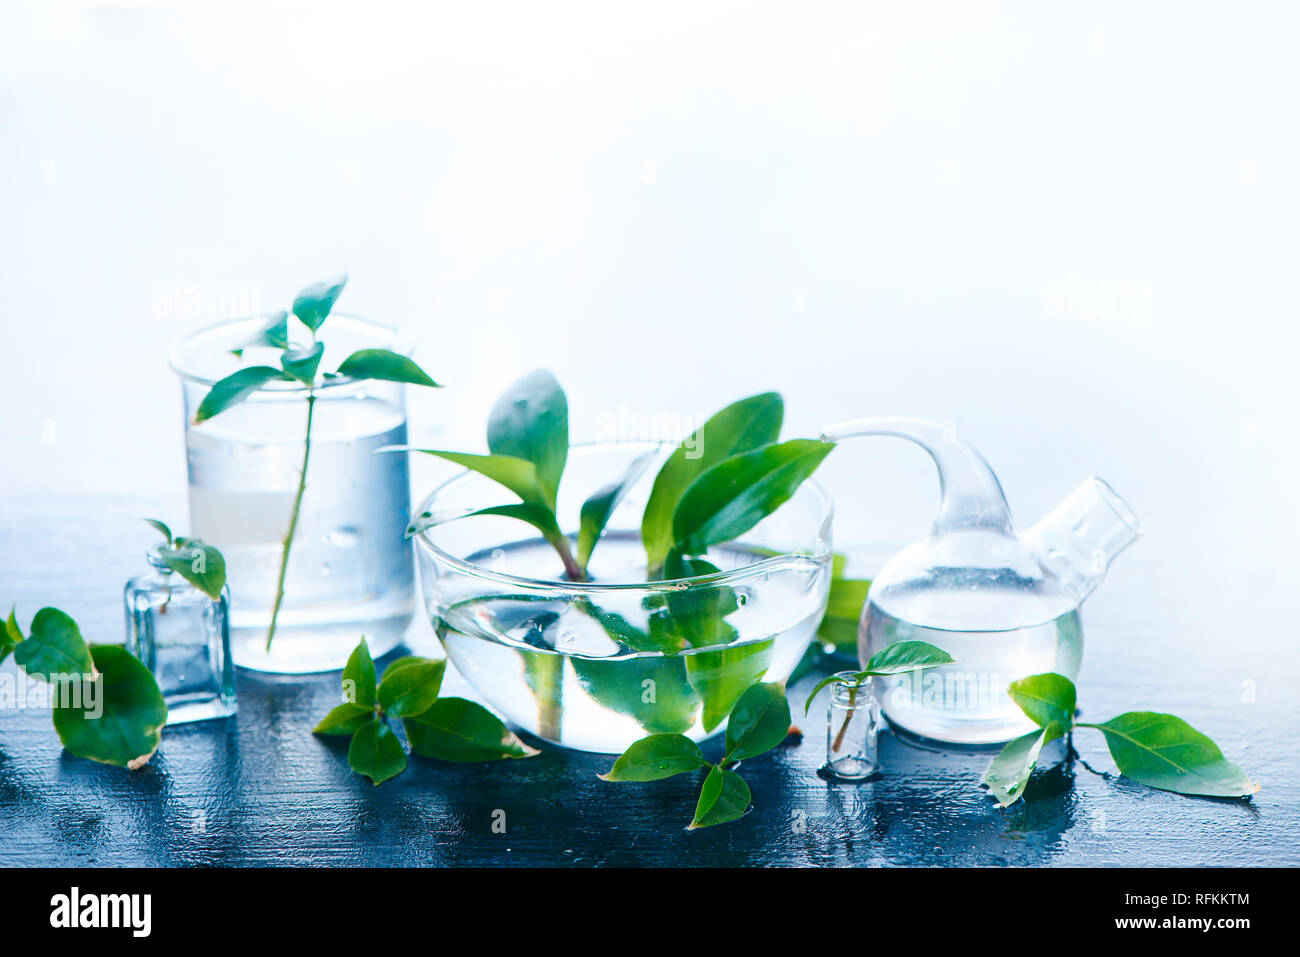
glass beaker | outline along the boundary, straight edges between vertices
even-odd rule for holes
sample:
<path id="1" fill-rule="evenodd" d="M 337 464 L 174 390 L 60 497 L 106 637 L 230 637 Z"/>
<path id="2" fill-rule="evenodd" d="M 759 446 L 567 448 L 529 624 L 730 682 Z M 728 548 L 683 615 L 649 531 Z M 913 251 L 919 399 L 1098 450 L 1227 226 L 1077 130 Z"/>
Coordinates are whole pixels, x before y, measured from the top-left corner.
<path id="1" fill-rule="evenodd" d="M 307 388 L 298 382 L 271 382 L 240 403 L 197 425 L 193 414 L 215 380 L 250 364 L 278 365 L 278 350 L 247 349 L 241 358 L 234 353 L 262 327 L 266 319 L 255 317 L 212 326 L 185 339 L 172 350 L 171 365 L 183 381 L 191 534 L 219 547 L 226 558 L 231 594 L 232 655 L 237 666 L 268 672 L 307 673 L 342 668 L 363 634 L 376 658 L 396 646 L 410 621 L 414 605 L 413 552 L 404 535 L 409 519 L 409 469 L 406 455 L 372 453 L 383 446 L 407 443 L 403 387 L 396 383 L 332 378 L 317 386 L 306 487 L 286 571 L 284 596 L 271 649 L 266 641 L 284 543 L 301 472 L 307 413 Z M 326 349 L 321 369 L 332 369 L 353 351 L 365 348 L 394 348 L 394 329 L 336 313 L 320 333 Z"/>

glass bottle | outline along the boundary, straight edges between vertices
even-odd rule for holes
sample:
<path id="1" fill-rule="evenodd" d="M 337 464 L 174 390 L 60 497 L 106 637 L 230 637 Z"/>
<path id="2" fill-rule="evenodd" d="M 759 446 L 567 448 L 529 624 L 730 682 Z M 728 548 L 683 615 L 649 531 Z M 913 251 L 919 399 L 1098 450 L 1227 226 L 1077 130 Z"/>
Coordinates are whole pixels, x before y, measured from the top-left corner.
<path id="1" fill-rule="evenodd" d="M 143 662 L 154 675 L 168 707 L 168 725 L 228 716 L 236 712 L 234 668 L 230 653 L 229 588 L 225 588 L 217 602 L 165 566 L 158 547 L 146 553 L 151 570 L 128 581 L 125 588 L 126 648 Z"/>
<path id="2" fill-rule="evenodd" d="M 831 683 L 827 709 L 827 761 L 823 771 L 831 777 L 848 781 L 862 781 L 879 771 L 878 744 L 879 716 L 871 677 L 859 679 L 854 673 L 845 671 L 835 675 L 837 680 Z"/>

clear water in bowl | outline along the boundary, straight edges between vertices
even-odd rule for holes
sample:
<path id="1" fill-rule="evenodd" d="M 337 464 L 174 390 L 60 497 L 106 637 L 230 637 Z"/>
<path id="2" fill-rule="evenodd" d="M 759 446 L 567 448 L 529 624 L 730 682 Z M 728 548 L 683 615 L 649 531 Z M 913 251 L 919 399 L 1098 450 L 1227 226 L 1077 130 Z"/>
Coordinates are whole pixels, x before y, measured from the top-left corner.
<path id="1" fill-rule="evenodd" d="M 725 716 L 741 693 L 756 680 L 785 681 L 804 653 L 822 616 L 830 576 L 826 563 L 809 558 L 792 560 L 769 572 L 734 586 L 735 606 L 725 615 L 726 643 L 686 648 L 676 655 L 644 650 L 656 632 L 646 590 L 603 593 L 598 602 L 562 594 L 472 595 L 447 602 L 438 630 L 451 660 L 489 704 L 514 725 L 553 743 L 584 750 L 617 753 L 646 734 L 679 732 L 698 741 L 725 728 Z M 557 559 L 549 544 L 534 540 L 505 545 L 468 557 L 475 564 L 520 577 L 555 578 Z M 637 582 L 645 579 L 644 553 L 639 537 L 630 532 L 607 535 L 596 550 L 591 569 L 594 582 Z M 767 555 L 730 546 L 712 551 L 707 559 L 724 571 L 751 565 Z"/>

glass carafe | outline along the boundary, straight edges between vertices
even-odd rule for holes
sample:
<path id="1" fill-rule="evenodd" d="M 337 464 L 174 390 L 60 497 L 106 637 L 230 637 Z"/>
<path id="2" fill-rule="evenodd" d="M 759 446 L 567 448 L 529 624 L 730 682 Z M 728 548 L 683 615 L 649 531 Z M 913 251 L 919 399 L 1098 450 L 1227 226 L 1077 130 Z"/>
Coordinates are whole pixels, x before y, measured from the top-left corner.
<path id="1" fill-rule="evenodd" d="M 989 465 L 977 451 L 944 426 L 913 419 L 869 419 L 826 428 L 823 438 L 830 441 L 875 434 L 909 439 L 928 451 L 939 467 L 941 499 L 930 536 L 893 556 L 873 579 L 859 629 L 859 654 L 863 663 L 883 647 L 902 640 L 923 640 L 946 650 L 955 663 L 880 682 L 882 710 L 893 725 L 924 737 L 950 743 L 987 744 L 1009 740 L 1034 728 L 1006 692 L 1010 682 L 1036 673 L 1057 672 L 1074 680 L 1079 670 L 1083 642 L 1079 606 L 1102 580 L 1112 559 L 1141 534 L 1135 514 L 1105 481 L 1090 476 L 1044 519 L 1021 535 L 1016 532 L 1002 489 Z"/>

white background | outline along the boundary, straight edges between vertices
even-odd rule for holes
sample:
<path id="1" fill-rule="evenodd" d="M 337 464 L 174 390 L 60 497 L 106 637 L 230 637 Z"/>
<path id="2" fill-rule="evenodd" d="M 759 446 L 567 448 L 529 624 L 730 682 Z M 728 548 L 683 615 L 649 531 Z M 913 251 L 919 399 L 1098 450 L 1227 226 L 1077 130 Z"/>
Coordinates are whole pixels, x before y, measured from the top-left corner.
<path id="1" fill-rule="evenodd" d="M 1210 589 L 1291 588 L 1290 544 L 1298 532 L 1296 425 L 1298 190 L 1296 7 L 1284 4 L 1026 3 L 691 4 L 327 4 L 6 2 L 0 20 L 0 491 L 6 511 L 37 499 L 156 495 L 161 511 L 183 507 L 182 413 L 166 349 L 182 333 L 232 314 L 283 307 L 304 283 L 346 268 L 352 280 L 339 308 L 403 326 L 427 370 L 450 387 L 412 402 L 413 436 L 477 450 L 489 402 L 514 377 L 540 364 L 553 368 L 570 393 L 575 438 L 591 438 L 618 413 L 698 417 L 741 395 L 772 388 L 786 393 L 791 436 L 846 417 L 905 414 L 952 421 L 994 464 L 1022 526 L 1034 521 L 1090 471 L 1108 478 L 1145 521 L 1141 554 L 1176 583 L 1157 603 L 1199 603 Z M 937 486 L 919 450 L 879 439 L 841 447 L 822 470 L 839 508 L 838 539 L 891 550 L 925 533 Z"/>

